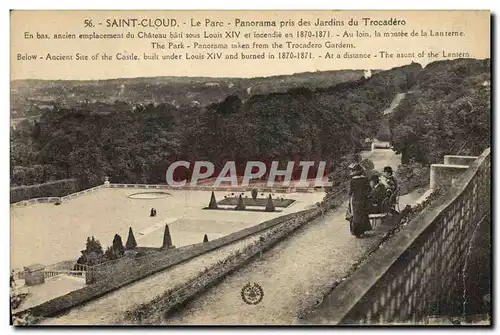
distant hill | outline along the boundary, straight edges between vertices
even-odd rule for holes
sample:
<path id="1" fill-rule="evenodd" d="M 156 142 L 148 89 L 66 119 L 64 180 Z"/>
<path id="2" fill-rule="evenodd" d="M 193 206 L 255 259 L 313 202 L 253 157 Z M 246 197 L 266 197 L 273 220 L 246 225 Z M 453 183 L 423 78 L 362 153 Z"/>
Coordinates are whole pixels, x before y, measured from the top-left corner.
<path id="1" fill-rule="evenodd" d="M 390 139 L 395 150 L 401 153 L 404 164 L 415 162 L 424 165 L 440 161 L 445 154 L 476 155 L 490 145 L 490 70 L 490 60 L 459 59 L 431 63 L 424 68 L 416 63 L 375 73 L 368 79 L 363 78 L 363 71 L 320 72 L 265 78 L 240 79 L 188 78 L 142 78 L 85 82 L 43 81 L 19 81 L 13 83 L 14 99 L 40 97 L 40 104 L 27 110 L 33 113 L 50 105 L 50 99 L 60 99 L 57 112 L 44 112 L 38 120 L 22 120 L 10 133 L 10 148 L 11 186 L 32 185 L 60 179 L 78 178 L 86 188 L 102 182 L 105 175 L 113 182 L 126 183 L 165 183 L 165 170 L 171 163 L 181 160 L 201 160 L 213 162 L 217 175 L 227 161 L 234 161 L 239 174 L 250 160 L 287 162 L 300 160 L 328 162 L 327 171 L 341 171 L 339 162 L 363 149 L 366 138 L 375 137 L 380 129 L 383 113 L 399 95 L 406 93 L 389 117 Z M 75 105 L 64 107 L 60 102 L 67 96 L 74 100 Z M 168 99 L 182 97 L 187 104 L 177 106 Z M 179 180 L 189 178 L 189 171 L 180 168 Z M 147 103 L 150 96 L 157 97 L 157 104 Z M 109 102 L 112 96 L 124 100 Z M 88 99 L 90 103 L 80 103 L 77 99 Z M 329 81 L 337 83 L 328 86 Z"/>
<path id="2" fill-rule="evenodd" d="M 22 120 L 11 132 L 11 186 L 40 184 L 52 180 L 78 178 L 86 188 L 102 182 L 103 176 L 109 176 L 111 182 L 130 183 L 165 183 L 165 170 L 172 162 L 182 160 L 201 160 L 213 162 L 217 175 L 227 161 L 234 161 L 239 174 L 243 173 L 247 161 L 256 160 L 267 162 L 278 161 L 283 164 L 291 160 L 326 161 L 328 170 L 345 157 L 354 154 L 363 147 L 365 138 L 375 136 L 382 111 L 388 107 L 396 94 L 407 91 L 422 68 L 417 63 L 401 67 L 375 73 L 368 79 L 364 79 L 364 71 L 344 71 L 302 74 L 267 78 L 239 79 L 189 78 L 145 78 L 88 82 L 59 82 L 23 81 L 12 89 L 19 89 L 22 83 L 34 92 L 78 94 L 84 99 L 97 99 L 91 94 L 113 95 L 124 86 L 120 93 L 124 100 L 111 103 L 102 101 L 76 104 L 69 107 L 58 105 L 56 111 L 44 112 L 38 121 Z M 171 103 L 147 103 L 145 91 L 166 100 L 168 95 L 195 94 L 206 97 L 205 102 L 214 101 L 204 105 L 188 104 L 177 107 Z M 177 169 L 175 177 L 179 180 L 189 177 L 189 170 Z M 43 104 L 49 104 L 47 93 Z M 248 95 L 247 87 L 253 87 Z"/>
<path id="3" fill-rule="evenodd" d="M 364 70 L 342 70 L 338 71 L 310 72 L 296 74 L 267 77 L 245 78 L 174 77 L 127 78 L 119 79 L 84 81 L 44 80 L 16 80 L 11 82 L 11 118 L 20 118 L 39 115 L 45 110 L 50 110 L 54 104 L 67 108 L 75 106 L 83 102 L 96 103 L 113 103 L 117 101 L 124 101 L 131 104 L 152 104 L 168 103 L 179 107 L 184 105 L 203 106 L 220 101 L 230 95 L 236 95 L 245 102 L 252 95 L 287 91 L 294 88 L 301 87 L 315 88 L 320 87 L 330 87 L 344 82 L 355 81 L 364 76 Z M 372 73 L 379 72 L 372 69 Z"/>

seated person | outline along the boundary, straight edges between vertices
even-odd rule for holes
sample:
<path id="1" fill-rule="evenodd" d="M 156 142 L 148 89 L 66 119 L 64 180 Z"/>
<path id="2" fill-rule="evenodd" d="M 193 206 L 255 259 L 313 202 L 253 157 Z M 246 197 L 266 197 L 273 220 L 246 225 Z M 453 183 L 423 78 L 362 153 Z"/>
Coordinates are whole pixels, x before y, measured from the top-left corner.
<path id="1" fill-rule="evenodd" d="M 383 208 L 383 204 L 387 197 L 387 191 L 385 186 L 380 182 L 380 178 L 374 174 L 370 179 L 370 185 L 372 190 L 369 196 L 371 203 L 371 207 L 370 214 L 377 214 L 385 212 L 386 209 Z"/>
<path id="2" fill-rule="evenodd" d="M 390 209 L 395 210 L 395 206 L 397 201 L 396 197 L 391 197 L 398 189 L 398 185 L 396 180 L 394 176 L 393 175 L 393 171 L 391 167 L 387 166 L 383 168 L 382 183 L 386 186 L 390 199 Z"/>
<path id="3" fill-rule="evenodd" d="M 394 176 L 393 175 L 393 171 L 391 167 L 390 166 L 386 166 L 383 170 L 383 174 L 381 180 L 389 192 L 394 193 L 397 189 L 397 182 Z"/>

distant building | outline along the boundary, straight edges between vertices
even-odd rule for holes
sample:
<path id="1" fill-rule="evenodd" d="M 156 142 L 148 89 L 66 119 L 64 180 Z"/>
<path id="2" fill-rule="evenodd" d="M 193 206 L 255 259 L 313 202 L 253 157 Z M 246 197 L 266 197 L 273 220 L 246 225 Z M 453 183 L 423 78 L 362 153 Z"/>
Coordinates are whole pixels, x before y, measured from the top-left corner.
<path id="1" fill-rule="evenodd" d="M 372 71 L 369 69 L 365 70 L 364 71 L 364 75 L 365 79 L 367 79 L 371 77 L 372 75 Z"/>

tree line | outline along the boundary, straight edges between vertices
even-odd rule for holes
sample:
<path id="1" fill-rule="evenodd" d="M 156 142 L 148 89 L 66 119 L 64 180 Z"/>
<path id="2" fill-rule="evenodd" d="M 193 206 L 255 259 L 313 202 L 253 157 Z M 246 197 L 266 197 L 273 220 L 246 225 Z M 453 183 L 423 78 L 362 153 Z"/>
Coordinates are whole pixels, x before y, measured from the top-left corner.
<path id="1" fill-rule="evenodd" d="M 454 61 L 442 61 L 429 64 L 417 75 L 416 82 L 409 93 L 396 110 L 393 116 L 389 121 L 392 135 L 391 141 L 395 150 L 402 154 L 402 164 L 419 163 L 424 166 L 434 163 L 442 162 L 443 156 L 448 154 L 457 155 L 478 155 L 490 145 L 491 139 L 491 117 L 490 60 L 459 59 Z"/>
<path id="2" fill-rule="evenodd" d="M 250 160 L 277 160 L 284 163 L 293 160 L 325 160 L 334 166 L 341 158 L 359 151 L 363 147 L 365 138 L 375 136 L 379 127 L 381 111 L 388 107 L 396 93 L 406 91 L 415 84 L 416 77 L 421 68 L 417 63 L 407 66 L 377 73 L 370 78 L 347 82 L 324 88 L 294 88 L 286 92 L 255 95 L 244 101 L 236 95 L 231 95 L 219 102 L 204 106 L 176 106 L 165 103 L 154 105 L 132 105 L 122 101 L 112 104 L 84 104 L 70 108 L 54 107 L 53 111 L 44 113 L 36 124 L 22 123 L 15 130 L 11 129 L 11 186 L 27 185 L 60 179 L 77 178 L 87 187 L 102 183 L 104 176 L 109 176 L 111 182 L 128 183 L 164 183 L 166 168 L 176 160 L 208 160 L 220 168 L 229 160 L 244 163 Z"/>

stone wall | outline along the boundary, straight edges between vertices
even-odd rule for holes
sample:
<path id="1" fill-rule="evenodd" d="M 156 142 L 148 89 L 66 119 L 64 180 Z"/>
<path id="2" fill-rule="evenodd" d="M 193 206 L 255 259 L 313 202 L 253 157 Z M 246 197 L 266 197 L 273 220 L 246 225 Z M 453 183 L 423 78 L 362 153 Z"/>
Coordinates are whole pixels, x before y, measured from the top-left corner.
<path id="1" fill-rule="evenodd" d="M 91 193 L 95 192 L 104 187 L 104 185 L 98 185 L 98 186 L 88 189 L 75 193 L 62 197 L 61 198 L 62 201 L 67 201 L 76 197 L 77 197 Z"/>
<path id="2" fill-rule="evenodd" d="M 474 162 L 478 157 L 476 156 L 465 156 L 449 155 L 445 155 L 444 158 L 444 164 L 451 165 L 467 165 L 467 166 Z"/>
<path id="3" fill-rule="evenodd" d="M 61 202 L 61 198 L 59 197 L 43 197 L 41 198 L 35 198 L 27 200 L 25 200 L 11 204 L 11 206 L 26 206 L 36 204 L 48 203 L 52 203 Z"/>
<path id="4" fill-rule="evenodd" d="M 464 291 L 462 274 L 473 233 L 479 223 L 491 216 L 490 200 L 491 164 L 490 149 L 486 149 L 455 182 L 441 198 L 427 208 L 387 243 L 385 247 L 377 252 L 351 276 L 341 283 L 326 297 L 318 308 L 306 318 L 305 323 L 312 324 L 372 324 L 417 322 L 429 315 L 440 315 L 455 314 L 461 310 L 462 302 L 459 298 Z"/>

